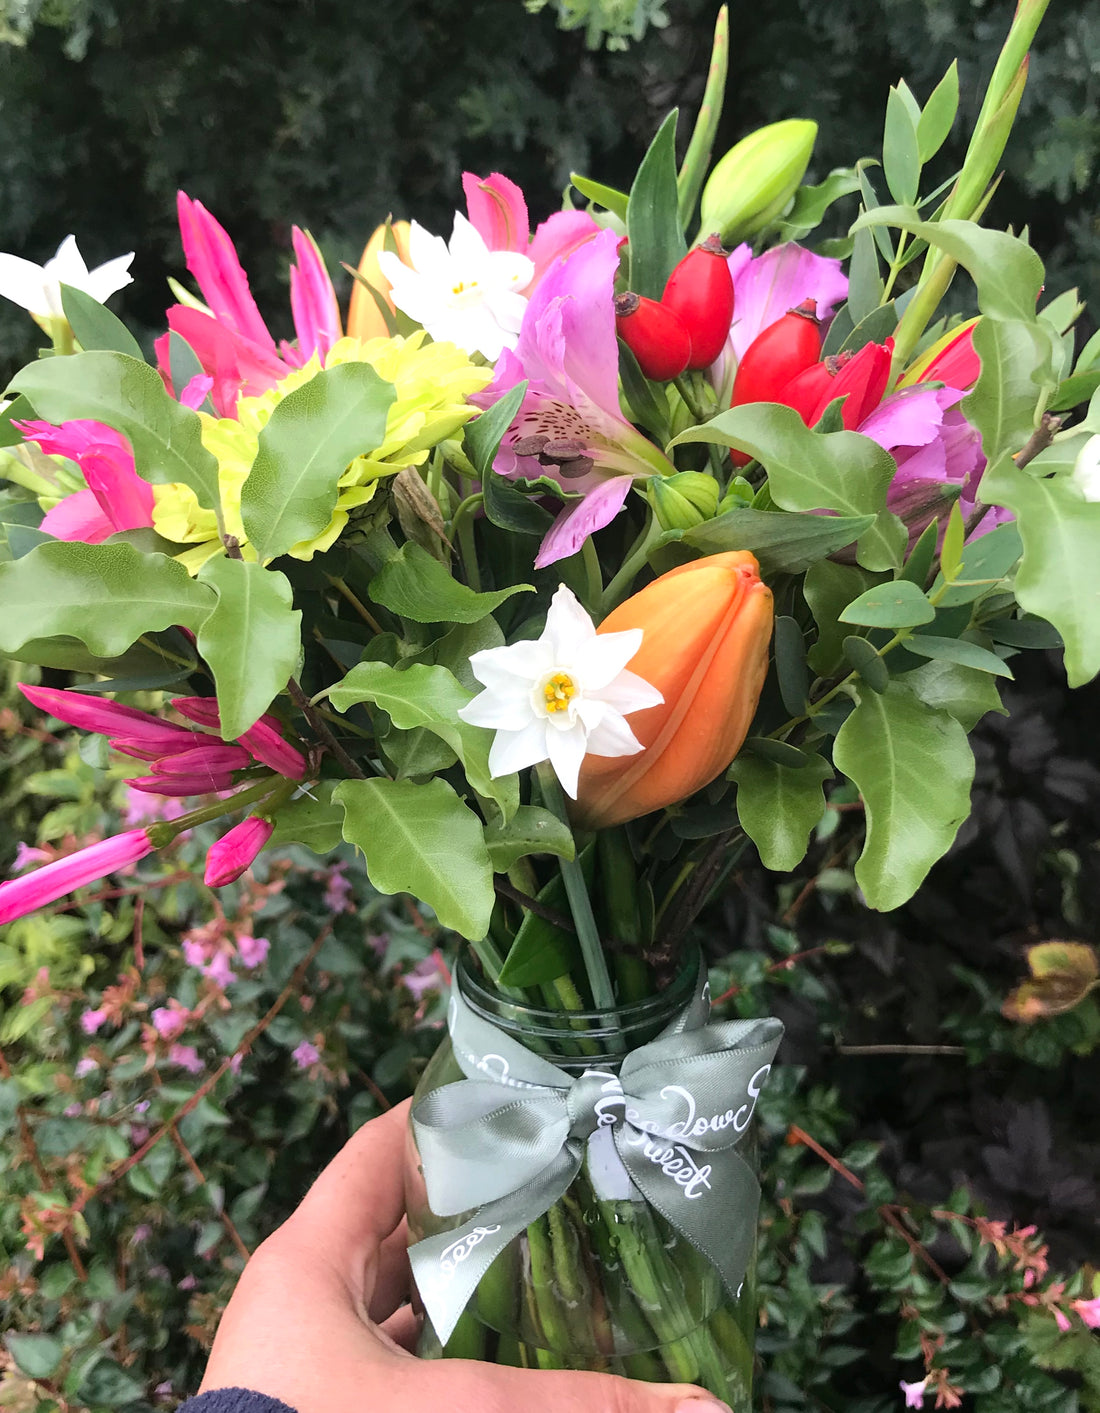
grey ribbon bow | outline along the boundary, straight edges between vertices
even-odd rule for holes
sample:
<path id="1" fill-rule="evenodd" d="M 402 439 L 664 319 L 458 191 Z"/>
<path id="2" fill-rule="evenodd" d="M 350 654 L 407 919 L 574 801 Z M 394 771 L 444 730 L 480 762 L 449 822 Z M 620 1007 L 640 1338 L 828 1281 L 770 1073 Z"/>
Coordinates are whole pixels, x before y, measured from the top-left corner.
<path id="1" fill-rule="evenodd" d="M 609 1061 L 572 1078 L 473 1012 L 453 984 L 448 1023 L 455 1055 L 468 1080 L 440 1087 L 417 1102 L 411 1114 L 430 1207 L 437 1217 L 471 1214 L 453 1228 L 415 1243 L 408 1256 L 426 1310 L 443 1344 L 496 1255 L 565 1193 L 581 1168 L 590 1134 L 609 1127 L 618 1157 L 639 1193 L 715 1266 L 731 1295 L 737 1293 L 752 1249 L 759 1198 L 758 1180 L 735 1149 L 748 1124 L 782 1035 L 783 1025 L 773 1018 L 707 1025 L 709 990 L 702 970 L 694 998 L 656 1039 L 624 1055 L 616 1076 Z"/>

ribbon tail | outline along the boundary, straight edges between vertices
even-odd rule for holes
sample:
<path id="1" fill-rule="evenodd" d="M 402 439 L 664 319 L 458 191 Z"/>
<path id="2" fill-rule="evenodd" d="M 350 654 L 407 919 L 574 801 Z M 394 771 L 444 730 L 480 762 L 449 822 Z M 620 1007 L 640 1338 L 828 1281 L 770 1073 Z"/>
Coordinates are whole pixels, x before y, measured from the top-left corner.
<path id="1" fill-rule="evenodd" d="M 622 1139 L 616 1130 L 616 1145 L 629 1175 L 652 1206 L 716 1268 L 730 1296 L 737 1297 L 755 1244 L 760 1192 L 759 1183 L 748 1165 L 733 1148 L 699 1154 L 657 1138 L 648 1141 L 673 1150 L 680 1163 L 681 1176 L 689 1179 L 686 1183 L 675 1179 L 644 1154 L 642 1147 Z"/>
<path id="2" fill-rule="evenodd" d="M 519 1190 L 481 1207 L 461 1225 L 417 1242 L 409 1248 L 409 1261 L 423 1304 L 441 1343 L 445 1345 L 453 1332 L 459 1318 L 492 1262 L 524 1228 L 541 1216 L 566 1192 L 581 1166 L 583 1147 L 569 1142 L 543 1171 Z"/>

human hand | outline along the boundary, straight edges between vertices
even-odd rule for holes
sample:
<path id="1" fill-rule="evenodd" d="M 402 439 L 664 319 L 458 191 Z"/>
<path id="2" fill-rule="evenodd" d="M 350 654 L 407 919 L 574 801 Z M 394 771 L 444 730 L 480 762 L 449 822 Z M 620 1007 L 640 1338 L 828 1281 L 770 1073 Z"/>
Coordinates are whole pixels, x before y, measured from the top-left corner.
<path id="1" fill-rule="evenodd" d="M 703 1390 L 687 1385 L 650 1385 L 608 1374 L 513 1369 L 467 1360 L 420 1360 L 410 1353 L 419 1323 L 407 1301 L 411 1280 L 406 1254 L 402 1177 L 408 1102 L 363 1126 L 319 1177 L 296 1212 L 251 1257 L 222 1318 L 200 1391 L 240 1387 L 276 1397 L 300 1413 L 334 1413 L 363 1408 L 385 1413 L 512 1413 L 537 1401 L 541 1413 L 718 1413 L 725 1408 Z"/>

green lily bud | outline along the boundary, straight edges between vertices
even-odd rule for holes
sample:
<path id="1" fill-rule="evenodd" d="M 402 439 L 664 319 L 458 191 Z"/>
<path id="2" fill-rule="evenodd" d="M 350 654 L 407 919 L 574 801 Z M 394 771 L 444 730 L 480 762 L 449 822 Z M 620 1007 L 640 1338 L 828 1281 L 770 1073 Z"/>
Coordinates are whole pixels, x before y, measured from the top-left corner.
<path id="1" fill-rule="evenodd" d="M 727 245 L 752 237 L 780 215 L 798 188 L 810 160 L 818 129 L 814 121 L 790 119 L 765 126 L 749 134 L 725 154 L 715 166 L 704 188 L 701 201 L 701 230 L 705 233 L 718 231 Z"/>
<path id="2" fill-rule="evenodd" d="M 718 484 L 712 476 L 699 472 L 682 472 L 665 477 L 650 477 L 646 483 L 647 495 L 659 524 L 665 530 L 687 530 L 715 516 L 718 507 L 719 491 Z"/>

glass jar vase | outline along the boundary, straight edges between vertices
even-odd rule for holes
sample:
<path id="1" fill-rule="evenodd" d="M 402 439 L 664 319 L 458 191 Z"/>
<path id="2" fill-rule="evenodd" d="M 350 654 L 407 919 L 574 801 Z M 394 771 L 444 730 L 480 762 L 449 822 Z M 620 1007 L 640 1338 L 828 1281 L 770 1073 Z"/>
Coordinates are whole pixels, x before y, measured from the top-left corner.
<path id="1" fill-rule="evenodd" d="M 427 1316 L 418 1353 L 423 1357 L 465 1357 L 521 1367 L 607 1371 L 653 1382 L 687 1382 L 707 1388 L 738 1413 L 750 1413 L 755 1318 L 755 1244 L 737 1297 L 728 1295 L 714 1266 L 643 1197 L 621 1168 L 608 1129 L 598 1129 L 589 1140 L 583 1165 L 563 1196 L 515 1237 L 490 1264 L 446 1345 L 442 1347 Z M 564 1011 L 535 1007 L 491 991 L 464 959 L 457 966 L 458 987 L 468 1008 L 572 1078 L 593 1068 L 614 1076 L 627 1052 L 655 1039 L 690 1000 L 699 975 L 697 958 L 661 993 L 610 1011 Z M 470 1216 L 439 1218 L 429 1207 L 416 1140 L 409 1131 L 406 1171 L 406 1202 L 410 1243 L 450 1230 Z M 443 1041 L 422 1075 L 414 1101 L 464 1078 L 448 1038 Z M 754 1119 L 739 1142 L 738 1153 L 756 1170 L 756 1133 Z"/>

